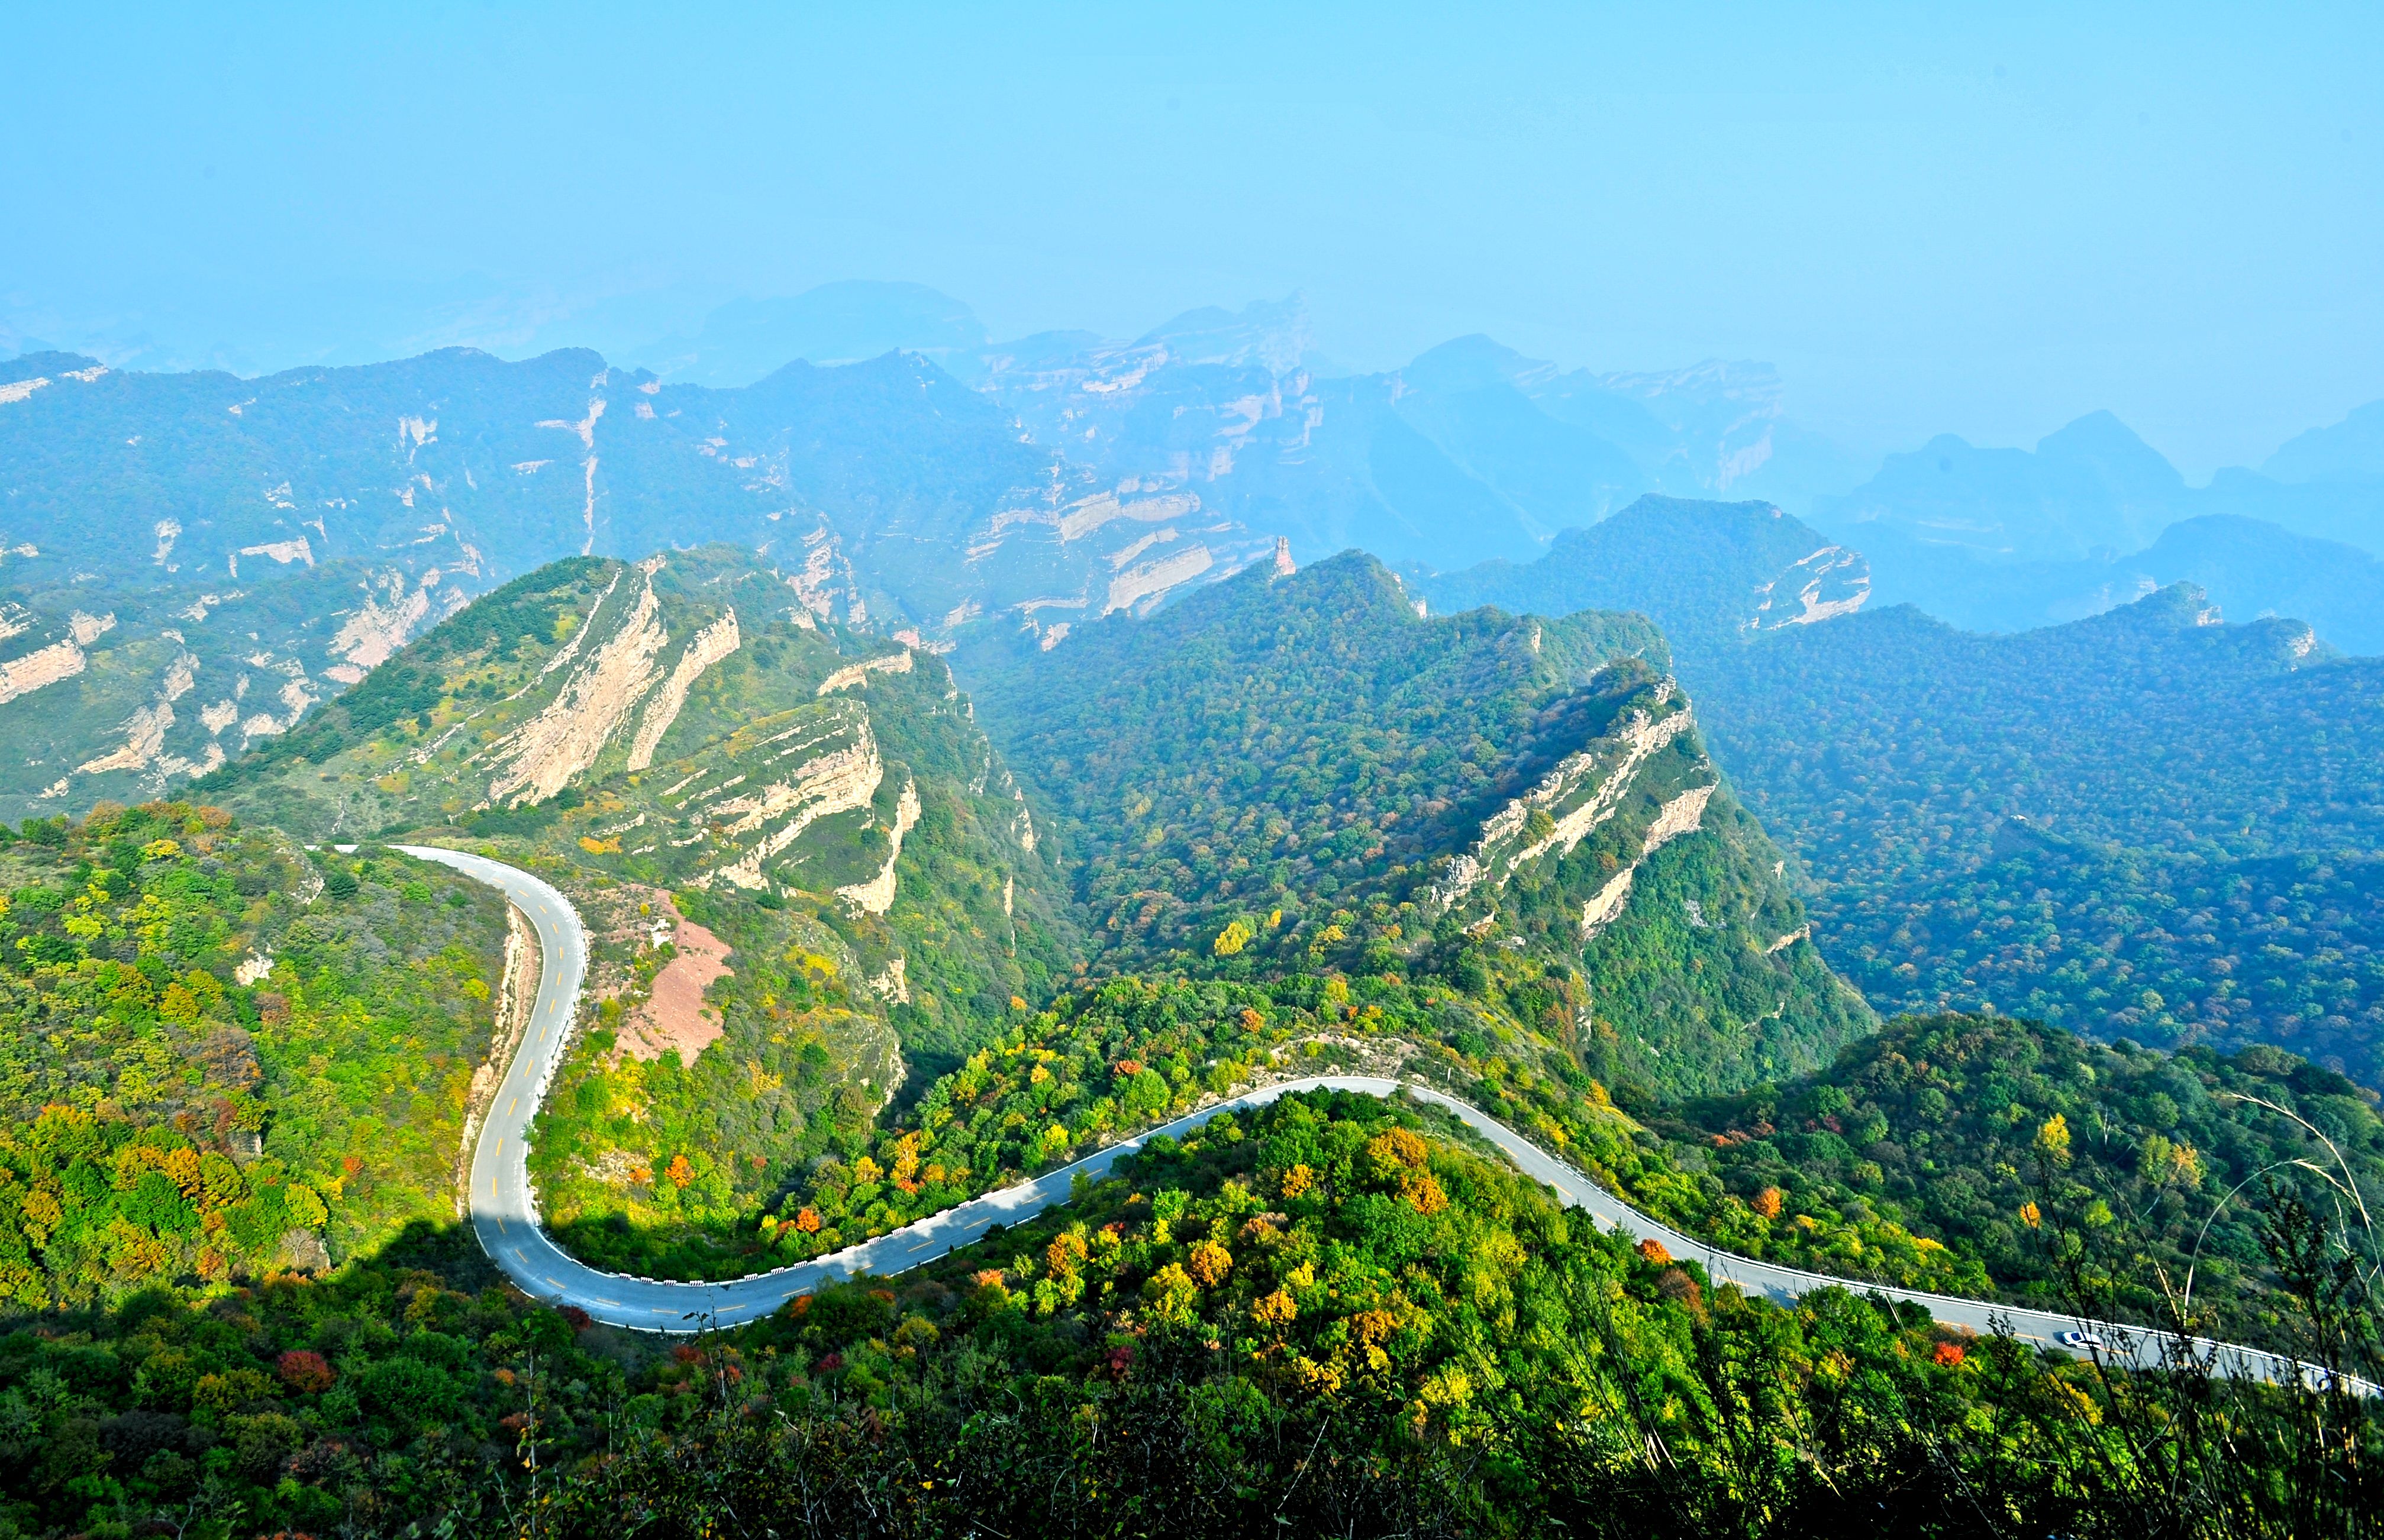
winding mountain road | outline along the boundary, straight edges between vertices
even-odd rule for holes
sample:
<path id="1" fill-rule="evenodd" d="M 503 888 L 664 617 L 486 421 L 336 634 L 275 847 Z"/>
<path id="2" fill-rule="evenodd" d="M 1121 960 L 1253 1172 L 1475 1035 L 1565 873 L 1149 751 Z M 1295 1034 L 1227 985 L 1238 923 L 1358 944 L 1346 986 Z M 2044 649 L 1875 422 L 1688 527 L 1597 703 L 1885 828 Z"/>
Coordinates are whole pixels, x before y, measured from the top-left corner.
<path id="1" fill-rule="evenodd" d="M 903 1273 L 1067 1199 L 1075 1175 L 1101 1176 L 1119 1159 L 1159 1134 L 1180 1137 L 1224 1112 L 1258 1107 L 1288 1094 L 1326 1087 L 1389 1098 L 1402 1092 L 1451 1112 L 1533 1178 L 1605 1226 L 1659 1242 L 1675 1259 L 1699 1261 L 1713 1279 L 1784 1304 L 1817 1287 L 1843 1287 L 1920 1304 L 1937 1320 L 1984 1333 L 2006 1325 L 2024 1341 L 2065 1353 L 2094 1352 L 2106 1361 L 2150 1368 L 2175 1361 L 2183 1345 L 2162 1334 L 2038 1310 L 1818 1274 L 1724 1252 L 1645 1215 L 1472 1106 L 1430 1087 L 1382 1077 L 1326 1074 L 1279 1083 L 1198 1112 L 1026 1182 L 988 1194 L 829 1257 L 724 1283 L 664 1282 L 602 1272 L 568 1256 L 543 1230 L 527 1169 L 529 1125 L 569 1042 L 587 963 L 586 937 L 576 909 L 555 888 L 525 871 L 477 854 L 434 847 L 399 846 L 408 855 L 443 864 L 504 891 L 538 934 L 543 960 L 530 1022 L 491 1102 L 471 1165 L 470 1211 L 477 1234 L 491 1259 L 523 1291 L 554 1305 L 574 1305 L 598 1320 L 619 1327 L 673 1333 L 739 1324 L 766 1316 L 789 1298 L 840 1278 Z M 2304 1371 L 2278 1354 L 2196 1338 L 2192 1351 L 2223 1372 L 2278 1381 Z M 2063 1340 L 2064 1334 L 2085 1335 L 2103 1346 L 2089 1348 Z"/>

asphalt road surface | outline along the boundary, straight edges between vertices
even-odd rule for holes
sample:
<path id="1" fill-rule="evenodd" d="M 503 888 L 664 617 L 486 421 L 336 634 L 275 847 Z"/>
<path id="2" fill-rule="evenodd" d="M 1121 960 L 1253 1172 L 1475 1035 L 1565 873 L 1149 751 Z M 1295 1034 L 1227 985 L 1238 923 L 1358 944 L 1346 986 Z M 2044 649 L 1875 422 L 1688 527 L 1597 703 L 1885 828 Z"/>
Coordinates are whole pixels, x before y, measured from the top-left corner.
<path id="1" fill-rule="evenodd" d="M 1813 1273 L 1723 1252 L 1646 1216 L 1479 1110 L 1432 1088 L 1381 1077 L 1326 1075 L 1279 1083 L 1184 1117 L 1033 1179 L 989 1194 L 826 1258 L 722 1284 L 664 1282 L 598 1271 L 570 1257 L 543 1231 L 526 1166 L 528 1126 L 569 1042 L 586 968 L 586 938 L 577 911 L 553 886 L 517 868 L 470 852 L 403 845 L 405 853 L 452 867 L 504 891 L 535 928 L 543 961 L 529 1027 L 496 1093 L 472 1162 L 470 1211 L 478 1238 L 498 1265 L 523 1291 L 553 1304 L 576 1306 L 602 1323 L 636 1329 L 679 1333 L 738 1324 L 768 1315 L 789 1298 L 839 1278 L 900 1273 L 1067 1200 L 1077 1174 L 1099 1177 L 1118 1159 L 1158 1134 L 1180 1137 L 1222 1112 L 1260 1106 L 1286 1094 L 1326 1087 L 1386 1097 L 1402 1093 L 1448 1110 L 1508 1156 L 1517 1167 L 1607 1226 L 1660 1243 L 1675 1259 L 1699 1261 L 1712 1279 L 1782 1303 L 1819 1287 L 1844 1287 L 1920 1304 L 1937 1320 L 1984 1333 L 2005 1326 L 2023 1340 L 2061 1352 L 2095 1352 L 2107 1361 L 2153 1367 L 2175 1360 L 2187 1346 L 2162 1334 L 2046 1312 Z M 2223 1371 L 2278 1380 L 2303 1371 L 2283 1358 L 2255 1349 L 2194 1338 L 2191 1351 Z M 2100 1349 L 2063 1342 L 2065 1332 L 2099 1338 Z"/>

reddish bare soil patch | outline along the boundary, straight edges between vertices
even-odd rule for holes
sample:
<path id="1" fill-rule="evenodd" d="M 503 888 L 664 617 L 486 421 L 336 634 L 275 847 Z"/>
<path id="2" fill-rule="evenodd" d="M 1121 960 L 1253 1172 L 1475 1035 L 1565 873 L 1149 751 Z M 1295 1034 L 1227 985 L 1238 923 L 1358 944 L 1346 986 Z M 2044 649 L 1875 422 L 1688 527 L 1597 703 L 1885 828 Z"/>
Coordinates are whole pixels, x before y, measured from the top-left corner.
<path id="1" fill-rule="evenodd" d="M 730 948 L 707 929 L 679 917 L 673 940 L 677 953 L 654 978 L 649 1000 L 630 1012 L 619 1035 L 620 1050 L 643 1061 L 656 1059 L 667 1049 L 676 1049 L 683 1063 L 691 1063 L 702 1049 L 722 1036 L 724 1029 L 715 1012 L 705 1004 L 704 993 L 713 982 L 729 972 L 726 962 Z"/>

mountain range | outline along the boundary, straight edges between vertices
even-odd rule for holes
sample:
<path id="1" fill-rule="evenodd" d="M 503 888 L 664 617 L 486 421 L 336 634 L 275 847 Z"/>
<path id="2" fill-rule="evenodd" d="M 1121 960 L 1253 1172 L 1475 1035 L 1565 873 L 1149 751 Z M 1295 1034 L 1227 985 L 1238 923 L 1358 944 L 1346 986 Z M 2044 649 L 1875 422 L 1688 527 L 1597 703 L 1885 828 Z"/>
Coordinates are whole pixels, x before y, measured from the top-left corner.
<path id="1" fill-rule="evenodd" d="M 744 387 L 672 384 L 587 355 L 503 365 L 479 354 L 258 381 L 115 376 L 45 359 L 8 441 L 14 493 L 45 520 L 8 560 L 26 583 L 0 719 L 24 725 L 30 764 L 0 832 L 0 1523 L 125 1534 L 236 1511 L 243 1523 L 392 1528 L 442 1509 L 458 1530 L 523 1500 L 570 1528 L 735 1483 L 739 1514 L 900 1493 L 924 1534 L 1014 1510 L 1027 1523 L 1060 1482 L 1144 1500 L 1157 1468 L 1205 1492 L 1219 1534 L 1301 1521 L 1416 1532 L 1416 1513 L 1613 1526 L 1617 1479 L 1669 1451 L 1627 1525 L 1742 1511 L 1751 1469 L 1782 1475 L 1758 1524 L 1975 1509 L 2074 1527 L 2082 1503 L 2167 1532 L 2165 1489 L 2126 1474 L 2149 1438 L 2203 1466 L 2193 1501 L 2273 1505 L 2274 1452 L 2377 1369 L 2352 1271 L 2327 1265 L 2361 1243 L 2335 1196 L 2384 1171 L 2384 990 L 2375 661 L 2332 652 L 2308 624 L 2226 621 L 2186 585 L 2016 636 L 1965 632 L 1876 593 L 1865 553 L 1764 502 L 1639 495 L 1608 517 L 1522 544 L 1523 511 L 1568 494 L 1533 465 L 1620 466 L 1509 379 L 1436 362 L 1441 388 L 1332 397 L 1342 471 L 1398 436 L 1463 459 L 1484 539 L 1512 556 L 1434 571 L 1465 528 L 1303 563 L 1292 540 L 1222 515 L 1242 472 L 1097 475 L 915 354 L 793 366 Z M 395 847 L 462 846 L 540 874 L 585 924 L 590 970 L 550 1083 L 534 1097 L 525 1154 L 541 1223 L 593 1267 L 651 1279 L 714 1280 L 816 1261 L 1152 1133 L 1119 1179 L 897 1280 L 858 1279 L 691 1341 L 605 1329 L 498 1285 L 466 1225 L 458 1178 L 516 1042 L 551 1031 L 525 922 L 485 891 Z M 1844 1280 L 1782 1309 L 1726 1285 L 1659 1241 L 1602 1234 L 1494 1164 L 1432 1112 L 1326 1090 L 1154 1133 L 1218 1101 L 1339 1073 L 1397 1077 L 1459 1098 L 1683 1236 Z M 1861 1290 L 1872 1283 L 2223 1334 L 2327 1366 L 2325 1388 L 2131 1374 L 1972 1334 Z M 1273 362 L 1154 364 L 1057 388 L 1056 418 L 1129 459 Z M 1235 318 L 1189 318 L 1169 346 L 1230 351 Z M 1390 528 L 1365 499 L 1319 499 L 1321 527 Z M 102 474 L 164 423 L 178 458 Z M 1067 392 L 1129 399 L 1088 422 Z"/>
<path id="2" fill-rule="evenodd" d="M 2384 455 L 2375 446 L 2375 405 L 2333 428 L 2314 429 L 2280 449 L 2260 471 L 2224 469 L 2204 487 L 2192 488 L 2170 464 L 2107 412 L 2083 416 L 2029 450 L 1977 448 L 1949 434 L 1887 461 L 1869 481 L 1846 493 L 1814 500 L 1809 521 L 1869 556 L 1881 601 L 1914 602 L 1936 616 L 1970 628 L 2015 631 L 2096 614 L 2176 580 L 2195 580 L 2233 615 L 2287 615 L 2313 621 L 2333 644 L 2368 653 L 2384 648 L 2374 616 L 2384 551 Z"/>
<path id="3" fill-rule="evenodd" d="M 1938 440 L 1840 497 L 1820 492 L 1848 467 L 1784 416 L 1775 375 L 1721 364 L 1662 377 L 1569 373 L 1475 337 L 1443 344 L 1390 375 L 1339 374 L 1315 356 L 1299 301 L 1187 313 L 1129 342 L 1061 332 L 996 345 L 964 306 L 919 287 L 849 285 L 709 321 L 658 374 L 566 351 L 515 365 L 461 349 L 399 363 L 267 377 L 128 373 L 63 354 L 18 359 L 0 400 L 0 699 L 24 747 L 0 765 L 0 809 L 19 815 L 155 797 L 252 751 L 268 763 L 337 730 L 320 707 L 491 587 L 559 556 L 616 561 L 726 542 L 751 557 L 693 556 L 694 567 L 818 628 L 928 660 L 945 652 L 1000 712 L 987 727 L 1013 760 L 1083 755 L 1022 734 L 1060 683 L 1168 677 L 1157 653 L 1126 661 L 1129 637 L 1195 648 L 1186 597 L 1250 572 L 1279 574 L 1352 544 L 1393 564 L 1428 611 L 1643 612 L 1662 632 L 1635 645 L 1703 702 L 1718 762 L 1807 872 L 1824 916 L 1856 873 L 1820 828 L 1844 818 L 1842 777 L 1790 769 L 1793 720 L 1840 720 L 1861 742 L 1901 743 L 1936 708 L 1898 682 L 1925 657 L 1932 689 L 2045 656 L 2050 687 L 1964 752 L 2068 764 L 2056 725 L 2113 705 L 2062 693 L 2092 647 L 2056 628 L 1999 649 L 1894 608 L 1902 600 L 1982 634 L 2121 613 L 2171 619 L 2076 633 L 2148 651 L 2151 681 L 2215 676 L 2202 620 L 2283 615 L 2249 652 L 2291 677 L 2295 722 L 2345 713 L 2347 738 L 2265 719 L 2223 727 L 2182 693 L 2124 729 L 2152 731 L 2127 764 L 2203 767 L 2149 798 L 2098 768 L 2065 811 L 2029 801 L 2023 776 L 1950 844 L 1931 827 L 1936 793 L 1898 792 L 1873 838 L 1937 852 L 1904 870 L 1939 881 L 2009 847 L 2021 819 L 2041 837 L 2100 838 L 2185 883 L 2176 861 L 2324 860 L 2347 872 L 2370 840 L 2360 816 L 2259 797 L 2214 746 L 2241 740 L 2315 756 L 2303 774 L 2356 789 L 2361 667 L 2328 654 L 2384 647 L 2384 563 L 2312 528 L 2361 535 L 2379 475 L 2372 412 L 2294 440 L 2266 466 L 2196 489 L 2108 414 L 2084 418 L 2025 453 Z M 427 815 L 497 814 L 418 765 L 397 794 L 353 770 L 242 806 L 258 816 L 360 834 Z M 1985 980 L 1967 962 L 1930 992 L 1885 992 L 1912 1006 L 2042 997 L 2040 984 Z M 1698 498 L 1766 484 L 1803 489 L 1809 522 L 1767 500 L 1724 504 Z M 2283 1033 L 2289 1012 L 2218 1013 L 2220 1035 Z M 2179 812 L 2102 829 L 2105 804 Z M 1047 803 L 1071 827 L 1105 827 L 1092 804 Z M 1128 895 L 1077 888 L 1106 926 Z M 1336 600 L 1352 616 L 1381 608 L 1379 582 Z M 652 580 L 664 611 L 684 581 L 677 557 Z M 1933 902 L 1914 888 L 1880 900 L 1918 913 Z M 1824 945 L 1880 947 L 1834 923 Z M 2337 1062 L 2364 1028 L 2328 1028 Z M 1168 901 L 1206 913 L 1175 873 Z M 1412 647 L 1397 627 L 1379 632 L 1387 657 Z M 667 622 L 676 647 L 712 622 Z M 2084 1025 L 2121 1012 L 2071 1001 Z M 751 378 L 782 350 L 816 354 Z M 2222 699 L 2276 699 L 2246 683 Z"/>
<path id="4" fill-rule="evenodd" d="M 1824 953 L 1876 1003 L 1904 1010 L 1992 1007 L 2143 1042 L 2280 1042 L 2372 1083 L 2384 1076 L 2384 977 L 2373 962 L 2384 937 L 2377 854 L 2384 846 L 2378 660 L 2332 654 L 2302 620 L 2226 622 L 2199 589 L 2179 582 L 2095 616 L 2009 637 L 1961 632 L 1907 604 L 1879 604 L 1862 558 L 1773 507 L 1648 500 L 1560 542 L 1544 559 L 1417 580 L 1435 607 L 1488 603 L 1555 614 L 1583 606 L 1640 608 L 1658 623 L 1702 711 L 1717 758 L 1755 811 L 1803 866 Z"/>

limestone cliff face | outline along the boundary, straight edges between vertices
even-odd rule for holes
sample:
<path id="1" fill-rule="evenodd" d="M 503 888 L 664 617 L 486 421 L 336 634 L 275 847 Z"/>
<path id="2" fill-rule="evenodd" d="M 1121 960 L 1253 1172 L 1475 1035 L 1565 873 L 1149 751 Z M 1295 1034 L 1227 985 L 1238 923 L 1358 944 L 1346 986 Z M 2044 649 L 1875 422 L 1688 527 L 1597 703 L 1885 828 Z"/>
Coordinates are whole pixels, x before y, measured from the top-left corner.
<path id="1" fill-rule="evenodd" d="M 838 888 L 838 895 L 864 913 L 884 914 L 891 908 L 897 890 L 897 869 L 905 836 L 917 823 L 922 811 L 914 782 L 906 780 L 898 803 L 895 820 L 888 827 L 888 851 L 881 870 L 866 882 Z M 1011 900 L 1006 888 L 1004 913 L 1008 913 Z"/>
<path id="2" fill-rule="evenodd" d="M 1695 728 L 1694 716 L 1670 679 L 1658 679 L 1624 706 L 1607 733 L 1567 755 L 1527 791 L 1508 802 L 1484 822 L 1473 846 L 1452 860 L 1447 872 L 1430 891 L 1441 910 L 1456 909 L 1485 887 L 1493 892 L 1517 872 L 1554 851 L 1559 857 L 1571 855 L 1587 836 L 1618 815 L 1633 791 L 1646 791 L 1641 773 L 1654 758 Z M 1652 830 L 1668 817 L 1689 820 L 1682 827 L 1692 827 L 1711 791 L 1713 773 L 1701 750 L 1695 750 L 1689 774 L 1704 778 L 1702 786 L 1679 793 L 1651 826 L 1649 851 L 1681 829 L 1656 838 Z M 1627 869 L 1591 905 L 1619 904 L 1629 890 Z"/>
<path id="3" fill-rule="evenodd" d="M 1695 1095 L 1819 1063 L 1872 1022 L 1859 999 L 1834 979 L 1811 945 L 1801 907 L 1782 878 L 1776 849 L 1723 789 L 1678 685 L 1626 661 L 1592 677 L 1585 694 L 1596 704 L 1578 714 L 1586 736 L 1482 820 L 1471 844 L 1446 863 L 1427 894 L 1438 933 L 1477 949 L 1533 949 L 1579 989 L 1571 1045 L 1592 1074 L 1660 1084 Z"/>
<path id="4" fill-rule="evenodd" d="M 720 619 L 700 630 L 647 705 L 627 759 L 627 768 L 635 771 L 648 768 L 660 743 L 683 709 L 689 690 L 703 672 L 738 650 L 740 639 L 734 609 Z"/>
<path id="5" fill-rule="evenodd" d="M 709 798 L 700 791 L 693 795 L 689 821 L 714 849 L 726 843 L 739 853 L 696 879 L 700 887 L 721 879 L 750 890 L 765 887 L 764 869 L 819 819 L 868 808 L 886 772 L 864 709 L 841 714 L 837 727 L 827 733 L 808 733 L 801 727 L 763 741 L 760 752 L 743 762 L 776 778 L 732 798 L 718 795 L 747 780 L 746 771 L 722 780 Z"/>
<path id="6" fill-rule="evenodd" d="M 590 768 L 641 700 L 661 679 L 655 657 L 669 638 L 659 618 L 660 606 L 647 568 L 625 615 L 610 615 L 602 604 L 587 625 L 608 623 L 611 627 L 541 712 L 500 741 L 492 755 L 498 767 L 488 786 L 484 805 L 541 801 L 554 796 L 580 774 Z"/>

